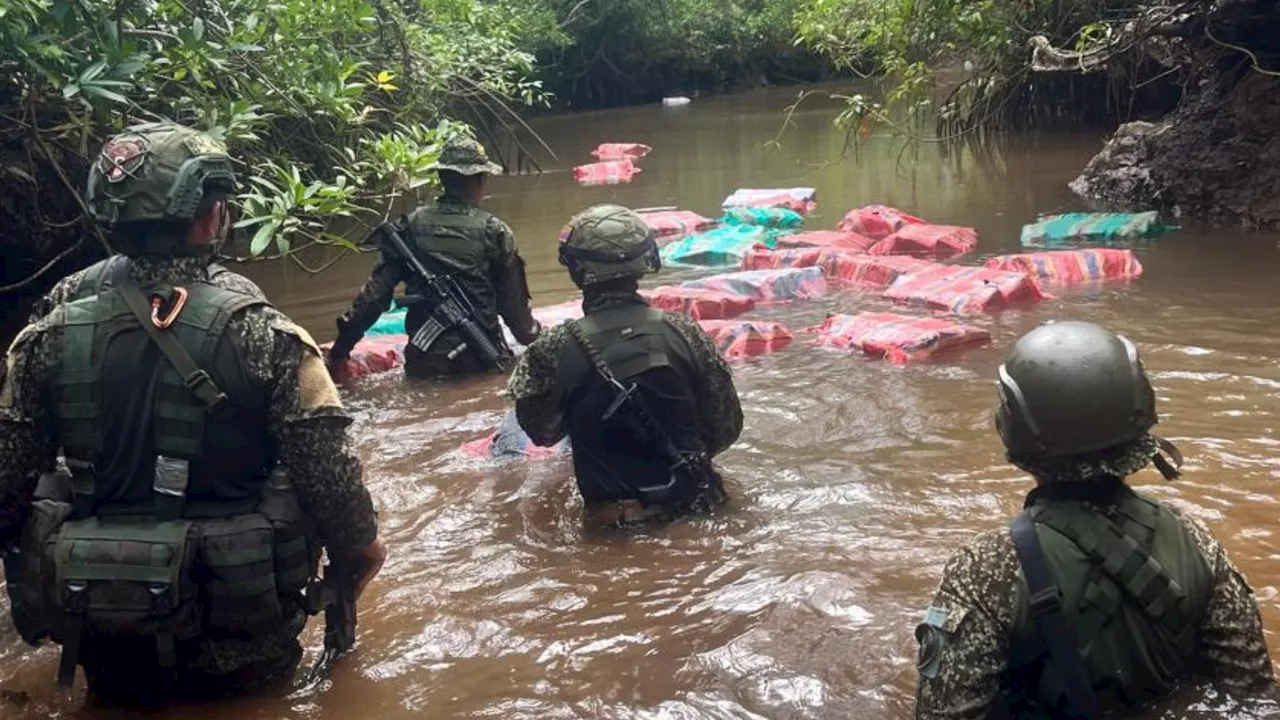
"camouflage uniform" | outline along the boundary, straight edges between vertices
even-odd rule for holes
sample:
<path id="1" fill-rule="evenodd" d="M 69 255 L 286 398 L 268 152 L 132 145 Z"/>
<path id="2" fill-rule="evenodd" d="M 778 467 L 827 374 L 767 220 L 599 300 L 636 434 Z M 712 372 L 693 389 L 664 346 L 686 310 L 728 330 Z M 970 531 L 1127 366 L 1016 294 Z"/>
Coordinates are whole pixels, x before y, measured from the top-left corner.
<path id="1" fill-rule="evenodd" d="M 318 542 L 332 553 L 347 554 L 367 548 L 378 533 L 371 498 L 361 481 L 361 464 L 348 445 L 346 430 L 351 421 L 326 370 L 318 347 L 306 332 L 268 304 L 247 307 L 232 317 L 226 331 L 239 340 L 236 347 L 249 380 L 269 393 L 266 430 L 279 462 L 287 466 L 294 492 Z M 79 654 L 93 693 L 99 698 L 131 704 L 178 699 L 203 699 L 244 692 L 290 679 L 302 655 L 298 639 L 307 619 L 301 608 L 285 606 L 285 618 L 270 632 L 253 638 L 199 637 L 177 643 L 177 673 L 157 667 L 151 638 L 112 638 L 101 643 L 88 636 Z M 59 425 L 52 406 L 52 383 L 62 359 L 65 305 L 81 288 L 86 270 L 63 279 L 35 306 L 31 321 L 10 346 L 0 397 L 0 547 L 15 542 L 29 513 L 39 473 L 51 469 L 60 449 Z M 159 283 L 182 285 L 205 283 L 261 298 L 261 292 L 250 280 L 220 268 L 211 273 L 209 256 L 145 255 L 130 257 L 130 277 L 143 287 Z"/>

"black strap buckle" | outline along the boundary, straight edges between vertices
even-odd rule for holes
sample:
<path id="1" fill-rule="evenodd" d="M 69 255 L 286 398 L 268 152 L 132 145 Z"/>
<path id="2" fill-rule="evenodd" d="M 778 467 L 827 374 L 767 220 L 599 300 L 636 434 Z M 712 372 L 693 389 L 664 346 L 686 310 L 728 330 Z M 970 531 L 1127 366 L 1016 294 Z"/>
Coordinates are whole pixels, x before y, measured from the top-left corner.
<path id="1" fill-rule="evenodd" d="M 1058 611 L 1061 607 L 1060 592 L 1056 585 L 1051 585 L 1031 595 L 1029 602 L 1032 617 L 1039 618 Z"/>
<path id="2" fill-rule="evenodd" d="M 198 398 L 207 405 L 209 412 L 215 412 L 221 409 L 228 400 L 227 396 L 216 387 L 211 378 L 205 370 L 199 369 L 184 379 L 184 385 Z"/>

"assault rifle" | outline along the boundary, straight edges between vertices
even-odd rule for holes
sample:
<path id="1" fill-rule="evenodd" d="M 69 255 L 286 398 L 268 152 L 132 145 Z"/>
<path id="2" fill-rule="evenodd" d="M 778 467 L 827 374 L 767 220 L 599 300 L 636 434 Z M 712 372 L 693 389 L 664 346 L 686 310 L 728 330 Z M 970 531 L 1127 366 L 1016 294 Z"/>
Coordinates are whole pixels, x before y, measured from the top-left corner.
<path id="1" fill-rule="evenodd" d="M 323 603 L 325 616 L 324 649 L 309 673 L 305 685 L 313 686 L 326 678 L 335 663 L 355 646 L 356 608 L 355 590 L 360 568 L 358 561 L 330 557 L 325 566 L 323 579 L 320 588 L 320 598 Z"/>
<path id="2" fill-rule="evenodd" d="M 410 339 L 410 343 L 425 353 L 444 331 L 456 328 L 462 338 L 462 342 L 446 354 L 451 361 L 470 349 L 482 363 L 492 369 L 505 370 L 504 357 L 494 342 L 476 321 L 477 311 L 452 276 L 431 273 L 407 246 L 400 234 L 403 224 L 385 223 L 375 231 L 383 250 L 404 260 L 423 283 L 423 294 L 407 297 L 398 303 L 400 307 L 428 306 L 432 310 L 426 322 Z"/>

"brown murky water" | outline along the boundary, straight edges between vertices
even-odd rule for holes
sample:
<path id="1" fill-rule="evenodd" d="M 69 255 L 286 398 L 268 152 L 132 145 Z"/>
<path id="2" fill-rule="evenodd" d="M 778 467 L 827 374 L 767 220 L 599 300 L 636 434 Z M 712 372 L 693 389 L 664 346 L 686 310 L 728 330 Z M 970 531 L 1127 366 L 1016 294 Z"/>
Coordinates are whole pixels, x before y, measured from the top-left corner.
<path id="1" fill-rule="evenodd" d="M 396 374 L 368 379 L 343 392 L 357 419 L 353 431 L 392 555 L 362 604 L 359 653 L 338 667 L 332 687 L 306 698 L 262 698 L 171 714 L 199 718 L 905 718 L 913 716 L 915 625 L 928 604 L 947 555 L 974 533 L 1002 525 L 1018 508 L 1029 483 L 1005 463 L 990 421 L 995 366 L 1017 335 L 1046 319 L 1084 318 L 1124 332 L 1139 343 L 1159 391 L 1163 432 L 1187 451 L 1187 478 L 1169 485 L 1148 471 L 1137 482 L 1209 523 L 1253 582 L 1269 629 L 1280 628 L 1280 521 L 1274 488 L 1280 481 L 1279 239 L 1220 230 L 1185 229 L 1140 248 L 1147 275 L 1133 284 L 1066 292 L 1034 309 L 976 320 L 993 330 L 996 346 L 941 364 L 900 368 L 802 346 L 735 366 L 747 419 L 742 439 L 719 460 L 738 496 L 733 511 L 620 540 L 584 532 L 567 460 L 493 465 L 466 459 L 457 446 L 488 433 L 505 411 L 497 379 L 455 384 L 409 383 Z M 795 91 L 764 91 L 671 109 L 637 108 L 545 120 L 536 125 L 561 156 L 555 173 L 494 181 L 490 206 L 518 232 L 537 305 L 567 300 L 573 288 L 554 258 L 557 231 L 573 212 L 603 200 L 638 206 L 677 205 L 710 214 L 736 186 L 817 186 L 820 208 L 809 227 L 832 228 L 846 208 L 872 202 L 898 205 L 938 222 L 975 225 L 982 250 L 970 263 L 1017 247 L 1018 228 L 1038 213 L 1078 208 L 1065 186 L 1100 144 L 1095 136 L 1041 136 L 1015 139 L 1000 160 L 941 155 L 934 145 L 902 157 L 883 139 L 850 162 L 831 164 L 844 142 L 831 126 L 833 107 L 815 102 L 797 116 L 781 150 L 765 149 Z M 284 309 L 325 338 L 372 263 L 361 257 L 313 279 L 281 266 L 250 271 Z M 49 698 L 55 652 L 29 652 L 7 634 L 0 646 L 0 686 L 33 690 L 33 703 L 14 717 L 76 714 Z M 642 141 L 656 148 L 633 184 L 579 189 L 567 171 L 599 141 Z M 797 328 L 818 322 L 827 311 L 880 307 L 873 297 L 845 293 L 815 304 L 759 311 Z M 315 650 L 321 624 L 314 620 L 306 638 Z"/>

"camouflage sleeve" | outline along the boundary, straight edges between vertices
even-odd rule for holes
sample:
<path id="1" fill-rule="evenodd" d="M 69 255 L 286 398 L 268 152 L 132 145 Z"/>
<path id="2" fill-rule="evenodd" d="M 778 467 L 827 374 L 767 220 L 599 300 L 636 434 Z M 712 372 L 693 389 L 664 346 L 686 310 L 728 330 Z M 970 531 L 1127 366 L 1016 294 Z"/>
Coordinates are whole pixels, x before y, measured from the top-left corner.
<path id="1" fill-rule="evenodd" d="M 507 224 L 493 217 L 487 230 L 499 251 L 499 255 L 494 265 L 494 279 L 499 313 L 517 341 L 528 347 L 538 336 L 541 327 L 533 317 L 529 303 L 531 296 L 528 289 L 525 264 L 518 250 L 513 233 Z"/>
<path id="2" fill-rule="evenodd" d="M 39 323 L 26 327 L 13 342 L 5 359 L 7 370 L 0 384 L 0 547 L 14 541 L 25 520 L 39 475 L 57 451 L 47 412 L 50 401 L 47 393 L 48 355 L 49 342 L 47 333 Z"/>
<path id="3" fill-rule="evenodd" d="M 1182 519 L 1210 566 L 1214 582 L 1212 594 L 1199 628 L 1202 665 L 1217 682 L 1229 689 L 1248 694 L 1274 692 L 1275 678 L 1263 630 L 1259 607 L 1245 578 L 1228 557 L 1224 549 L 1204 524 L 1175 510 Z"/>
<path id="4" fill-rule="evenodd" d="M 534 443 L 541 446 L 551 446 L 561 440 L 567 432 L 565 425 L 563 391 L 558 382 L 556 369 L 561 352 L 568 337 L 566 326 L 562 324 L 545 331 L 527 349 L 520 359 L 509 380 L 508 390 L 515 403 L 516 417 L 521 427 Z"/>
<path id="5" fill-rule="evenodd" d="M 33 304 L 28 323 L 34 323 L 46 316 L 56 307 L 70 299 L 76 292 L 87 269 L 82 269 L 64 278 L 58 282 L 40 299 Z"/>
<path id="6" fill-rule="evenodd" d="M 699 426 L 703 434 L 703 440 L 710 454 L 715 455 L 724 451 L 737 440 L 741 432 L 744 420 L 739 398 L 733 382 L 731 370 L 711 340 L 695 321 L 685 315 L 668 313 L 667 320 L 687 341 L 702 371 L 702 376 L 694 388 L 696 395 L 699 414 Z"/>
<path id="7" fill-rule="evenodd" d="M 986 718 L 1000 696 L 1004 679 L 1020 571 L 1009 533 L 1003 530 L 984 534 L 953 555 L 945 567 L 942 581 L 932 604 L 915 633 L 919 645 L 916 720 L 948 719 L 957 720 Z"/>
<path id="8" fill-rule="evenodd" d="M 349 310 L 337 320 L 338 335 L 331 352 L 341 357 L 346 355 L 389 307 L 396 287 L 405 279 L 406 268 L 403 262 L 380 251 L 370 277 L 364 284 Z"/>
<path id="9" fill-rule="evenodd" d="M 254 376 L 263 377 L 270 396 L 268 428 L 277 448 L 280 462 L 287 467 L 301 507 L 318 531 L 322 544 L 334 552 L 353 551 L 367 546 L 377 535 L 376 517 L 369 494 L 362 481 L 362 465 L 349 446 L 346 430 L 350 422 L 314 341 L 307 332 L 271 307 L 259 307 L 248 310 L 236 329 L 241 333 L 244 358 Z"/>

